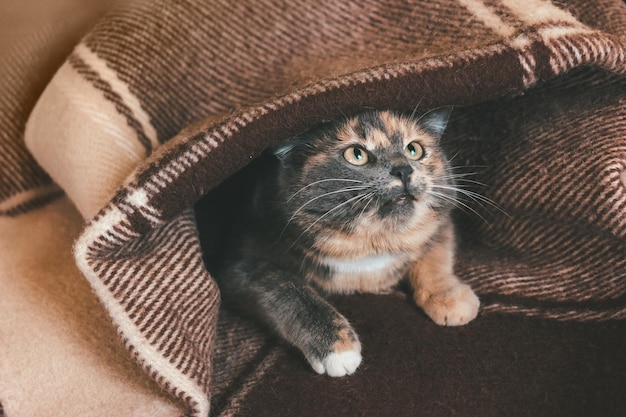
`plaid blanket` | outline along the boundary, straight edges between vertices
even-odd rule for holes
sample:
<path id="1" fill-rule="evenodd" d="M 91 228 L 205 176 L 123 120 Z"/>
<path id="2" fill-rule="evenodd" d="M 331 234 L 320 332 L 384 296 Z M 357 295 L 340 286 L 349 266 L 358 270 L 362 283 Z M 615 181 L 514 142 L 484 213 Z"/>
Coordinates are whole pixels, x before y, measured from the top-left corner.
<path id="1" fill-rule="evenodd" d="M 366 109 L 424 110 L 445 105 L 455 106 L 444 141 L 454 152 L 454 162 L 472 171 L 476 185 L 470 189 L 494 203 L 469 198 L 459 220 L 461 236 L 456 273 L 474 287 L 482 301 L 481 318 L 504 313 L 562 321 L 609 322 L 626 318 L 626 4 L 617 0 L 551 2 L 544 0 L 451 0 L 423 1 L 373 0 L 329 2 L 159 0 L 126 4 L 91 25 L 76 46 L 46 61 L 60 64 L 53 78 L 37 77 L 36 53 L 4 62 L 0 147 L 0 214 L 8 219 L 28 216 L 67 196 L 86 221 L 74 245 L 74 260 L 124 343 L 128 356 L 191 417 L 209 415 L 212 395 L 223 410 L 234 410 L 244 394 L 232 393 L 232 383 L 250 363 L 263 370 L 275 363 L 276 352 L 267 348 L 267 335 L 249 323 L 219 310 L 219 289 L 205 267 L 199 224 L 223 221 L 207 202 L 194 214 L 194 206 L 268 147 L 325 121 Z M 264 361 L 250 362 L 263 352 Z"/>

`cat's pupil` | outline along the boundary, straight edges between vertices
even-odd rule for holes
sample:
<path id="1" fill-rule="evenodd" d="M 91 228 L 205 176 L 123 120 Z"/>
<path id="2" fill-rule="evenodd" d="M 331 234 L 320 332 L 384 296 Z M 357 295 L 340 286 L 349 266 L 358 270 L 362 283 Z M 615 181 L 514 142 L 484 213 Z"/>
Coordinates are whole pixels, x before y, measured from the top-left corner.
<path id="1" fill-rule="evenodd" d="M 406 153 L 409 158 L 416 161 L 421 159 L 424 155 L 424 151 L 420 144 L 416 142 L 410 142 L 406 147 Z"/>
<path id="2" fill-rule="evenodd" d="M 346 161 L 347 161 L 351 164 L 358 166 L 365 165 L 368 161 L 368 155 L 366 151 L 356 146 L 354 146 L 345 150 L 343 155 Z"/>

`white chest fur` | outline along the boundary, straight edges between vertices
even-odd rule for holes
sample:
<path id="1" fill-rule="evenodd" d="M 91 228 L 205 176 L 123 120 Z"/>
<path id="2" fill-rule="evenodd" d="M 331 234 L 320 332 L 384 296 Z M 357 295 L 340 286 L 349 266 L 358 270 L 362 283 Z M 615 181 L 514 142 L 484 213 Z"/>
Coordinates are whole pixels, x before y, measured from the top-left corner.
<path id="1" fill-rule="evenodd" d="M 361 258 L 351 259 L 343 259 L 331 257 L 327 257 L 323 259 L 322 263 L 331 269 L 335 274 L 364 274 L 380 272 L 380 271 L 388 269 L 396 264 L 400 255 L 396 254 L 381 254 Z"/>
<path id="2" fill-rule="evenodd" d="M 344 258 L 326 257 L 321 260 L 321 263 L 330 269 L 331 277 L 319 283 L 328 291 L 341 293 L 364 292 L 378 292 L 387 291 L 403 277 L 404 267 L 407 261 L 407 254 L 397 253 L 387 253 L 357 258 Z"/>

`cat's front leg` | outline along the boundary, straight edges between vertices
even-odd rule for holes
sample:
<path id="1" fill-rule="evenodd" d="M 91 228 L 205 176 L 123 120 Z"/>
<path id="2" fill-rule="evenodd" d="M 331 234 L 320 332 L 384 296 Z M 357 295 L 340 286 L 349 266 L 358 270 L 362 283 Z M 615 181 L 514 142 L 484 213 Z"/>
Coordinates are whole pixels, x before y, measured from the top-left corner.
<path id="1" fill-rule="evenodd" d="M 288 342 L 300 349 L 315 372 L 335 377 L 353 374 L 361 362 L 361 347 L 357 334 L 343 315 L 342 315 L 302 279 L 269 263 L 261 261 L 253 266 L 243 263 L 232 269 L 225 275 L 222 287 L 223 295 L 230 305 L 264 323 L 273 329 Z"/>
<path id="2" fill-rule="evenodd" d="M 453 265 L 455 249 L 454 231 L 451 226 L 440 232 L 420 261 L 413 266 L 409 273 L 409 279 L 413 288 L 414 301 L 420 306 L 433 321 L 439 325 L 452 326 L 464 325 L 476 318 L 479 310 L 480 301 L 469 285 L 460 281 L 453 271 Z"/>
<path id="3" fill-rule="evenodd" d="M 312 288 L 305 284 L 291 283 L 269 289 L 262 302 L 267 313 L 267 317 L 273 326 L 285 339 L 300 349 L 315 372 L 335 377 L 343 376 L 351 374 L 357 369 L 361 361 L 361 346 L 357 335 L 345 317 L 338 312 L 324 299 L 315 292 Z"/>

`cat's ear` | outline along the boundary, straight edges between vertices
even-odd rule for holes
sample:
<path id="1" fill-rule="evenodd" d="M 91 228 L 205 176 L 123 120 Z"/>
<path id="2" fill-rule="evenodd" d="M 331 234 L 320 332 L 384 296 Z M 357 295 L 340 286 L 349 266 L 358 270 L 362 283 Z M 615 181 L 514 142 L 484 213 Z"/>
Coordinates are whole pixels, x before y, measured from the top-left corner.
<path id="1" fill-rule="evenodd" d="M 445 129 L 447 125 L 452 108 L 450 107 L 440 107 L 432 110 L 423 115 L 419 120 L 420 127 L 422 127 L 435 137 L 438 139 L 442 136 Z"/>

